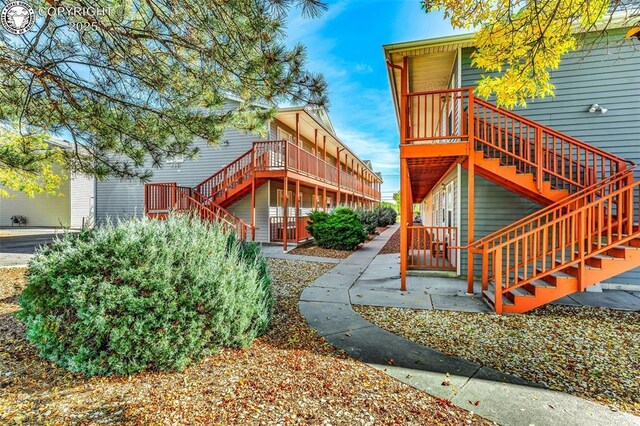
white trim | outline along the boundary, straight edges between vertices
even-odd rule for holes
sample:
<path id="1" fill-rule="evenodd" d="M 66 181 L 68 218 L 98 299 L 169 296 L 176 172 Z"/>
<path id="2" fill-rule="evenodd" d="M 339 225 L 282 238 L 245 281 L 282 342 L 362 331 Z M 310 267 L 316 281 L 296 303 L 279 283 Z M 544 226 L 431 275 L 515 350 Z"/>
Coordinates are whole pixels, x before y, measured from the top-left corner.
<path id="1" fill-rule="evenodd" d="M 458 76 L 457 74 L 458 80 L 458 88 L 462 88 L 462 67 L 461 63 L 462 59 L 461 53 L 462 49 L 461 47 L 458 47 L 457 52 L 457 56 Z"/>
<path id="2" fill-rule="evenodd" d="M 271 233 L 271 201 L 270 196 L 271 198 L 271 180 L 267 180 L 267 192 L 268 190 L 267 199 L 267 229 L 268 227 L 267 236 L 267 240 L 270 244 L 272 242 Z"/>

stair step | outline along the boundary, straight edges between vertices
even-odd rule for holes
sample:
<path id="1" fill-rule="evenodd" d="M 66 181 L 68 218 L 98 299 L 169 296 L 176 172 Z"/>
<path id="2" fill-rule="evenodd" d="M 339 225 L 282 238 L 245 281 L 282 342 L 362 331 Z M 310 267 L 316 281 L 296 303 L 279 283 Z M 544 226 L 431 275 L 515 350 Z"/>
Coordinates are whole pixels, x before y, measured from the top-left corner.
<path id="1" fill-rule="evenodd" d="M 512 290 L 510 292 L 514 294 L 514 295 L 526 297 L 534 297 L 535 295 L 531 293 L 524 288 L 524 286 L 520 287 L 519 287 Z"/>
<path id="2" fill-rule="evenodd" d="M 495 292 L 491 290 L 483 290 L 483 295 L 490 301 L 492 305 L 495 305 Z M 512 302 L 504 296 L 502 298 L 502 304 L 505 305 L 513 305 L 513 302 Z"/>
<path id="3" fill-rule="evenodd" d="M 542 280 L 535 280 L 528 284 L 531 285 L 533 287 L 550 288 L 554 288 L 556 287 L 552 284 Z"/>
<path id="4" fill-rule="evenodd" d="M 600 270 L 601 270 L 601 268 L 594 266 L 586 264 L 585 265 L 585 269 Z M 556 263 L 559 265 L 561 265 L 563 263 L 560 259 L 556 259 Z M 567 268 L 575 267 L 575 265 L 569 265 L 571 266 L 567 266 Z M 553 274 L 552 274 L 550 275 L 557 276 Z M 567 275 L 566 272 L 565 275 Z M 595 257 L 594 255 L 593 257 Z M 562 278 L 561 276 L 560 278 Z"/>
<path id="5" fill-rule="evenodd" d="M 569 274 L 566 273 L 561 271 L 557 271 L 546 275 L 547 276 L 549 276 L 560 279 L 566 279 L 575 278 Z M 542 271 L 538 269 L 538 273 L 542 273 Z"/>
<path id="6" fill-rule="evenodd" d="M 609 249 L 613 249 L 630 250 L 640 250 L 640 247 L 637 247 L 625 245 L 617 245 L 612 247 Z M 597 246 L 597 243 L 594 243 L 594 246 Z"/>

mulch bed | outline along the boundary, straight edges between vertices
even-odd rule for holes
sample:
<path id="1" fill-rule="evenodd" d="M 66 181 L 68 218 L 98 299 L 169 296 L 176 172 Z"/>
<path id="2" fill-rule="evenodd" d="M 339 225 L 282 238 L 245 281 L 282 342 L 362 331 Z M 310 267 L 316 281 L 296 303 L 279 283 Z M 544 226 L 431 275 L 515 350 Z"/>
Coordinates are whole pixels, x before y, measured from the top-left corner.
<path id="1" fill-rule="evenodd" d="M 327 258 L 345 259 L 355 251 L 330 249 L 318 247 L 315 243 L 312 242 L 295 248 L 289 252 L 291 254 L 308 256 L 329 257 Z M 376 227 L 376 234 L 367 236 L 369 241 L 388 228 L 382 227 Z M 361 245 L 355 249 L 357 250 Z"/>
<path id="2" fill-rule="evenodd" d="M 344 259 L 353 253 L 353 251 L 347 250 L 342 250 L 328 249 L 319 247 L 313 243 L 298 247 L 297 247 L 289 252 L 291 254 L 307 256 L 314 256 L 332 258 L 340 259 Z"/>
<path id="3" fill-rule="evenodd" d="M 400 229 L 398 229 L 390 238 L 380 252 L 380 254 L 385 254 L 400 253 Z"/>
<path id="4" fill-rule="evenodd" d="M 461 312 L 433 311 L 358 306 L 354 308 L 367 319 L 379 326 L 408 339 L 451 355 L 455 355 L 546 386 L 592 400 L 610 407 L 640 415 L 640 313 L 619 311 L 609 309 L 547 305 L 526 314 L 501 316 Z"/>
<path id="5" fill-rule="evenodd" d="M 5 424 L 256 424 L 431 424 L 451 425 L 491 423 L 445 401 L 416 390 L 346 356 L 332 347 L 307 326 L 298 309 L 299 294 L 306 285 L 332 267 L 327 264 L 268 259 L 277 301 L 274 318 L 266 335 L 256 340 L 250 348 L 223 350 L 178 373 L 149 372 L 128 377 L 90 378 L 68 372 L 40 358 L 24 338 L 24 326 L 11 315 L 18 309 L 16 296 L 24 285 L 23 270 L 0 271 L 0 423 Z"/>

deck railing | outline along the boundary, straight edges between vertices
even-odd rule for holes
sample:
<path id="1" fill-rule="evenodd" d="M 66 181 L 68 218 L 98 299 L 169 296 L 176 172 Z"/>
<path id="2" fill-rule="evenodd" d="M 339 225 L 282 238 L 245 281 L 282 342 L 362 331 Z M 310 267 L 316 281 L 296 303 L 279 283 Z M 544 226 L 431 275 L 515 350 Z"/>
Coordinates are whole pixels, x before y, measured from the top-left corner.
<path id="1" fill-rule="evenodd" d="M 199 216 L 201 219 L 217 223 L 225 230 L 235 232 L 240 238 L 245 239 L 251 226 L 242 221 L 214 202 L 207 201 L 205 197 L 196 191 L 189 187 L 179 186 L 174 183 L 152 183 L 145 185 L 145 215 L 152 218 L 159 219 L 165 219 L 172 212 L 180 213 L 183 212 L 190 212 Z"/>
<path id="2" fill-rule="evenodd" d="M 297 146 L 293 143 L 282 140 L 278 141 L 254 142 L 255 170 L 260 171 L 289 170 L 304 174 L 324 182 L 367 196 L 380 199 L 380 191 L 373 186 L 374 182 L 366 182 L 350 173 L 343 170 L 339 173 L 336 166 L 311 152 Z"/>
<path id="3" fill-rule="evenodd" d="M 309 218 L 308 216 L 298 217 L 299 218 L 291 217 L 287 217 L 287 240 L 293 242 L 297 242 L 312 238 L 306 228 L 308 224 Z M 285 221 L 283 216 L 270 217 L 270 240 L 273 242 L 283 241 L 284 231 L 284 225 Z"/>
<path id="4" fill-rule="evenodd" d="M 408 227 L 408 239 L 409 243 L 408 262 L 408 267 L 412 269 L 453 270 L 457 270 L 458 246 L 457 227 L 444 227 L 415 225 Z"/>
<path id="5" fill-rule="evenodd" d="M 464 140 L 468 138 L 467 126 L 462 115 L 468 106 L 468 89 L 449 89 L 451 90 L 416 92 L 407 94 L 406 143 L 443 143 Z"/>

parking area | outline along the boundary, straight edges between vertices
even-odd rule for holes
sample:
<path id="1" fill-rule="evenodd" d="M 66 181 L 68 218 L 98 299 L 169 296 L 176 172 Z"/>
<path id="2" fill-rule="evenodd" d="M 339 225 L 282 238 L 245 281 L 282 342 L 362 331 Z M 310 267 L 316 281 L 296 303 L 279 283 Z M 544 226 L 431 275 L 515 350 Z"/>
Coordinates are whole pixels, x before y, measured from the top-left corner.
<path id="1" fill-rule="evenodd" d="M 66 232 L 62 229 L 54 228 L 19 228 L 0 228 L 0 267 L 20 265 L 26 264 L 33 255 L 38 246 L 51 242 L 56 236 Z"/>

